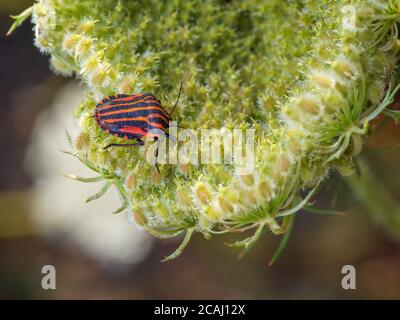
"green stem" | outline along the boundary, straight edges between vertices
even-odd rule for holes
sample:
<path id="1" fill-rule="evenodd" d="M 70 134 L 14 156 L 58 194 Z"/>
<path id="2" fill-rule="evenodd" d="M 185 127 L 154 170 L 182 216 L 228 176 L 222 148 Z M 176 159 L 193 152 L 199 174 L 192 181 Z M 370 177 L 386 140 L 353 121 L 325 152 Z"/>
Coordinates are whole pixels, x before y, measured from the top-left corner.
<path id="1" fill-rule="evenodd" d="M 348 184 L 353 190 L 354 194 L 355 194 L 371 216 L 384 228 L 389 235 L 396 239 L 400 239 L 400 205 L 392 196 L 385 187 L 383 183 L 372 173 L 365 160 L 359 158 L 359 163 L 361 174 L 360 176 L 354 175 L 350 176 L 346 180 Z"/>
<path id="2" fill-rule="evenodd" d="M 11 16 L 11 18 L 15 20 L 13 24 L 11 26 L 6 35 L 8 36 L 18 27 L 28 18 L 32 15 L 33 10 L 33 6 L 31 6 L 18 15 L 14 16 Z"/>
<path id="3" fill-rule="evenodd" d="M 175 259 L 176 258 L 180 255 L 181 255 L 184 250 L 188 244 L 195 230 L 195 228 L 193 227 L 189 229 L 188 229 L 184 238 L 182 242 L 176 250 L 170 255 L 164 258 L 162 261 L 163 262 Z"/>

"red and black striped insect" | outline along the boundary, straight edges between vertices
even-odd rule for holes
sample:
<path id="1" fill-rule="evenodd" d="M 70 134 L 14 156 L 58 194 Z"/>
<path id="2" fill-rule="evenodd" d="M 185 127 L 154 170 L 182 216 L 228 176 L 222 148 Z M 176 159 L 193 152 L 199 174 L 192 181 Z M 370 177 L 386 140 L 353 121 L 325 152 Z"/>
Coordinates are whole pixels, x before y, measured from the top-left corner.
<path id="1" fill-rule="evenodd" d="M 133 95 L 121 94 L 113 95 L 105 98 L 97 103 L 94 114 L 97 123 L 101 129 L 117 137 L 123 138 L 126 140 L 136 140 L 136 142 L 124 144 L 114 143 L 107 145 L 104 149 L 115 146 L 121 147 L 144 146 L 143 138 L 152 138 L 159 142 L 160 135 L 164 135 L 168 138 L 170 137 L 167 131 L 169 127 L 169 123 L 172 119 L 172 115 L 178 103 L 182 88 L 182 83 L 181 83 L 177 100 L 176 101 L 170 112 L 166 111 L 154 95 L 149 93 L 138 93 Z M 158 158 L 158 146 L 154 157 Z M 160 171 L 156 162 L 154 162 L 158 172 Z"/>

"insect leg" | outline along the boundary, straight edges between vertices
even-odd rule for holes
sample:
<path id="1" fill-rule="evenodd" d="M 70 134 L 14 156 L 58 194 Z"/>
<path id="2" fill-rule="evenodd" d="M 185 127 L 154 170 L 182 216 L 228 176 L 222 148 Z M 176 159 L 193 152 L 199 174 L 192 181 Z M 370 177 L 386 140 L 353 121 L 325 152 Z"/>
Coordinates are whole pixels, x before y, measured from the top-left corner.
<path id="1" fill-rule="evenodd" d="M 157 144 L 157 148 L 155 152 L 155 166 L 157 170 L 157 171 L 160 175 L 160 172 L 157 161 L 158 161 L 159 149 L 160 145 L 160 141 L 158 138 L 156 141 Z"/>
<path id="2" fill-rule="evenodd" d="M 139 142 L 130 144 L 124 144 L 112 143 L 104 147 L 103 149 L 109 149 L 107 148 L 115 146 L 124 147 L 128 147 L 139 146 L 143 146 L 144 144 L 144 142 L 142 140 L 138 139 L 136 140 Z"/>
<path id="3" fill-rule="evenodd" d="M 175 136 L 168 134 L 170 133 L 165 132 L 165 135 L 167 138 L 175 143 L 177 142 L 177 138 Z"/>

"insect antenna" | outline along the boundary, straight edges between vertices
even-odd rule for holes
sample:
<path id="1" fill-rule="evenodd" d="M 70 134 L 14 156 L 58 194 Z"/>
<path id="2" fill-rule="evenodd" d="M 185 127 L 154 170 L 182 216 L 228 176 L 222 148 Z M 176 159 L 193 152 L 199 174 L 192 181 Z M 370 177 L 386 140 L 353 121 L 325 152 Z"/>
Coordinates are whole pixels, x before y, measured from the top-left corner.
<path id="1" fill-rule="evenodd" d="M 183 83 L 181 82 L 180 84 L 178 96 L 176 101 L 170 112 L 170 115 L 172 115 L 179 101 L 182 89 L 182 87 Z"/>

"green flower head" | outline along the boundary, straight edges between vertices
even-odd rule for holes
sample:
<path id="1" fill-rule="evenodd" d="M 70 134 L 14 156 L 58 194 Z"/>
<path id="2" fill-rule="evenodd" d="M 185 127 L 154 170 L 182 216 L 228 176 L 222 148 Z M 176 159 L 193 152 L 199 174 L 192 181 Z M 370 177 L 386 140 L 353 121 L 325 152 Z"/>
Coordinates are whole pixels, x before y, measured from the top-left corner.
<path id="1" fill-rule="evenodd" d="M 98 175 L 93 178 L 70 177 L 86 182 L 104 181 L 104 187 L 87 201 L 97 199 L 114 185 L 121 196 L 122 207 L 115 212 L 127 211 L 142 228 L 157 237 L 167 238 L 186 233 L 183 243 L 168 259 L 176 257 L 184 249 L 193 233 L 198 232 L 208 238 L 214 234 L 255 230 L 254 235 L 232 245 L 248 249 L 268 228 L 274 235 L 288 232 L 297 212 L 310 203 L 310 199 L 331 170 L 337 168 L 344 173 L 353 168 L 352 159 L 361 151 L 363 142 L 371 130 L 370 123 L 390 105 L 396 92 L 395 73 L 399 49 L 397 24 L 400 20 L 400 0 L 349 1 L 345 0 L 259 1 L 186 0 L 148 1 L 40 0 L 16 18 L 12 30 L 32 13 L 37 48 L 50 56 L 51 67 L 57 73 L 76 76 L 87 86 L 86 95 L 73 115 L 79 120 L 81 133 L 70 137 L 72 154 Z M 152 92 L 168 111 L 176 101 L 180 82 L 183 89 L 173 117 L 179 127 L 194 130 L 194 136 L 202 129 L 212 129 L 207 137 L 185 149 L 185 139 L 191 140 L 190 133 L 170 148 L 169 158 L 179 157 L 177 162 L 159 160 L 160 174 L 146 158 L 147 150 L 155 145 L 148 140 L 143 147 L 119 148 L 103 148 L 112 143 L 121 144 L 127 142 L 102 130 L 93 116 L 97 102 L 109 95 Z M 246 142 L 246 134 L 252 137 L 252 170 L 244 170 L 240 159 L 218 163 L 197 158 L 197 154 L 215 155 L 220 151 L 231 159 L 238 142 L 235 132 Z M 225 139 L 234 139 L 233 145 L 225 144 Z"/>

